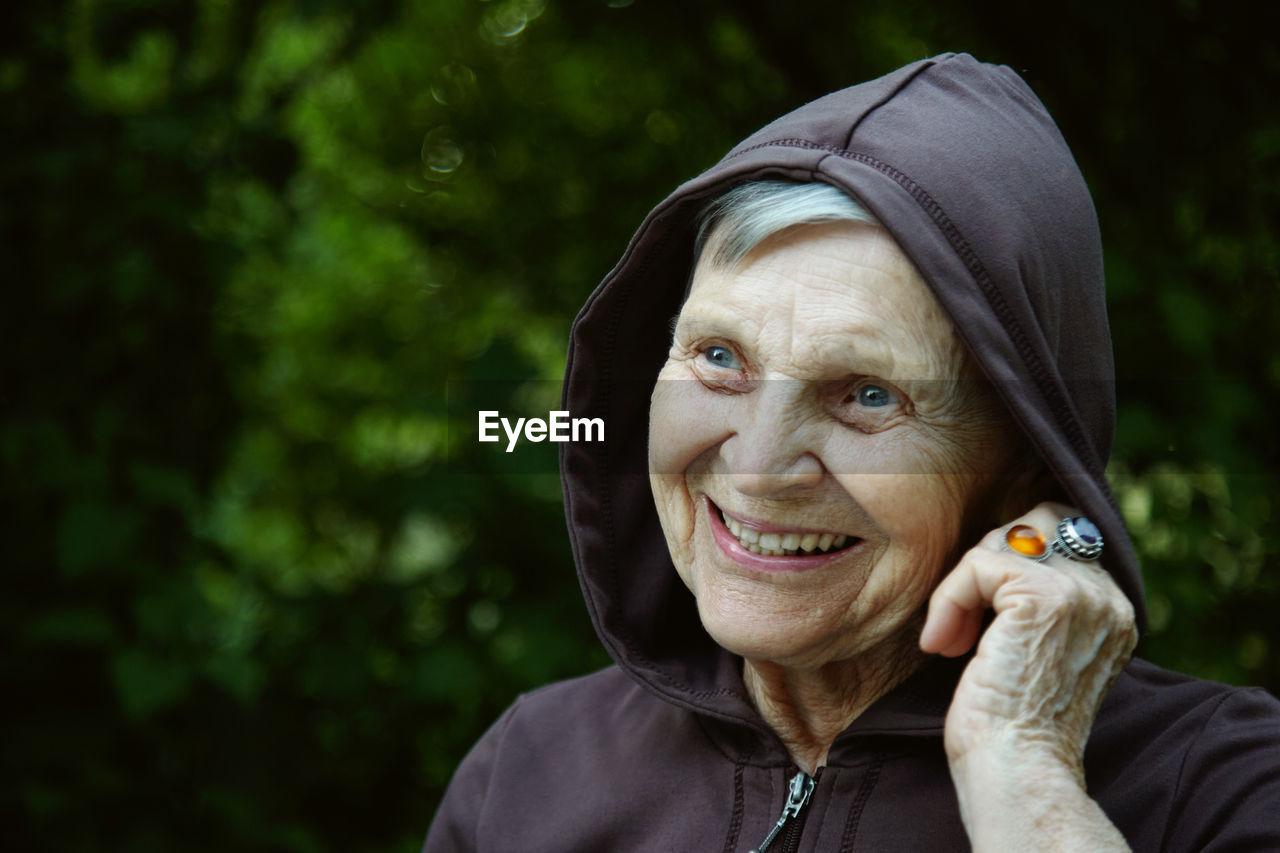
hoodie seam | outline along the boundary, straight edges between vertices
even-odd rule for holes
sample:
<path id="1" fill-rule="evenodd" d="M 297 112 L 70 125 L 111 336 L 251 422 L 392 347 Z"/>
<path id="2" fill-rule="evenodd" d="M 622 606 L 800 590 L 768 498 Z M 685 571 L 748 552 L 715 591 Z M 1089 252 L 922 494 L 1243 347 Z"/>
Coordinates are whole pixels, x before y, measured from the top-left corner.
<path id="1" fill-rule="evenodd" d="M 690 711 L 699 729 L 707 740 L 718 753 L 728 761 L 737 765 L 746 764 L 752 764 L 751 759 L 754 755 L 755 750 L 748 750 L 736 756 L 731 754 L 729 750 L 722 745 L 719 740 L 707 727 L 704 714 Z"/>
<path id="2" fill-rule="evenodd" d="M 743 764 L 735 764 L 734 775 L 734 798 L 731 812 L 729 829 L 723 849 L 724 853 L 734 853 L 738 846 L 745 811 L 744 772 Z"/>
<path id="3" fill-rule="evenodd" d="M 863 810 L 878 782 L 885 759 L 883 752 L 878 752 L 874 754 L 873 762 L 864 775 L 860 783 L 846 820 L 838 853 L 852 853 Z"/>

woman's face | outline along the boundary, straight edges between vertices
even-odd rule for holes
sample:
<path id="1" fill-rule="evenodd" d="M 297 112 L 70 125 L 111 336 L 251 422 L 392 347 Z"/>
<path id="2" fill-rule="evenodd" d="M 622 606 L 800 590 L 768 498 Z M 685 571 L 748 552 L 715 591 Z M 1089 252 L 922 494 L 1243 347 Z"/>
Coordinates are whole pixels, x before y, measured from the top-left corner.
<path id="1" fill-rule="evenodd" d="M 649 450 L 653 493 L 676 569 L 696 597 L 703 624 L 717 643 L 745 657 L 808 668 L 854 657 L 910 627 L 941 574 L 992 520 L 993 486 L 1002 479 L 1014 434 L 980 382 L 967 379 L 966 354 L 949 320 L 911 264 L 884 229 L 850 222 L 793 227 L 766 240 L 733 270 L 700 264 L 677 322 L 673 344 L 652 396 Z"/>

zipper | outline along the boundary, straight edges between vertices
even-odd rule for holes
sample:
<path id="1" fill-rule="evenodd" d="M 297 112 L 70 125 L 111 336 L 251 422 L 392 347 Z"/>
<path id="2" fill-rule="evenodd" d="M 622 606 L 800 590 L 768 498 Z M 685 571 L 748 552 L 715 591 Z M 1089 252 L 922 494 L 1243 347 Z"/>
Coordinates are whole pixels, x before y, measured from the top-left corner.
<path id="1" fill-rule="evenodd" d="M 790 781 L 787 801 L 777 822 L 763 842 L 750 853 L 765 853 L 783 829 L 788 827 L 788 840 L 798 843 L 798 829 L 802 822 L 798 819 L 810 799 L 816 784 L 816 777 L 811 777 L 803 771 L 799 771 Z"/>

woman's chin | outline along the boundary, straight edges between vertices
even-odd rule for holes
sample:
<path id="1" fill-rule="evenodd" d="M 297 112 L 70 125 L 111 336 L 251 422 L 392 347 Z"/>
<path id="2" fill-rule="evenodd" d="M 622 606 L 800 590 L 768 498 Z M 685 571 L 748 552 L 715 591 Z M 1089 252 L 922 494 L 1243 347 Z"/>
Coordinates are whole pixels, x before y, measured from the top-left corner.
<path id="1" fill-rule="evenodd" d="M 733 654 L 748 660 L 766 660 L 789 666 L 817 665 L 824 661 L 815 660 L 815 648 L 825 645 L 807 630 L 798 630 L 794 618 L 771 614 L 738 614 L 708 611 L 700 606 L 700 613 L 704 628 L 716 643 Z"/>

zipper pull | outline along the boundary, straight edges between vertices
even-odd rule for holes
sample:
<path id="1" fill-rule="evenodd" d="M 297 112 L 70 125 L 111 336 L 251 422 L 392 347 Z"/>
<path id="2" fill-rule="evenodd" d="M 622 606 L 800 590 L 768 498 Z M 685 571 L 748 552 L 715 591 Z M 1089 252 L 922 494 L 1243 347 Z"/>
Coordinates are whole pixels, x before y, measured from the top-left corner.
<path id="1" fill-rule="evenodd" d="M 801 770 L 790 780 L 788 799 L 783 809 L 781 816 L 762 844 L 752 850 L 751 853 L 764 853 L 787 823 L 798 816 L 810 799 L 816 783 L 814 778 L 809 776 Z"/>

